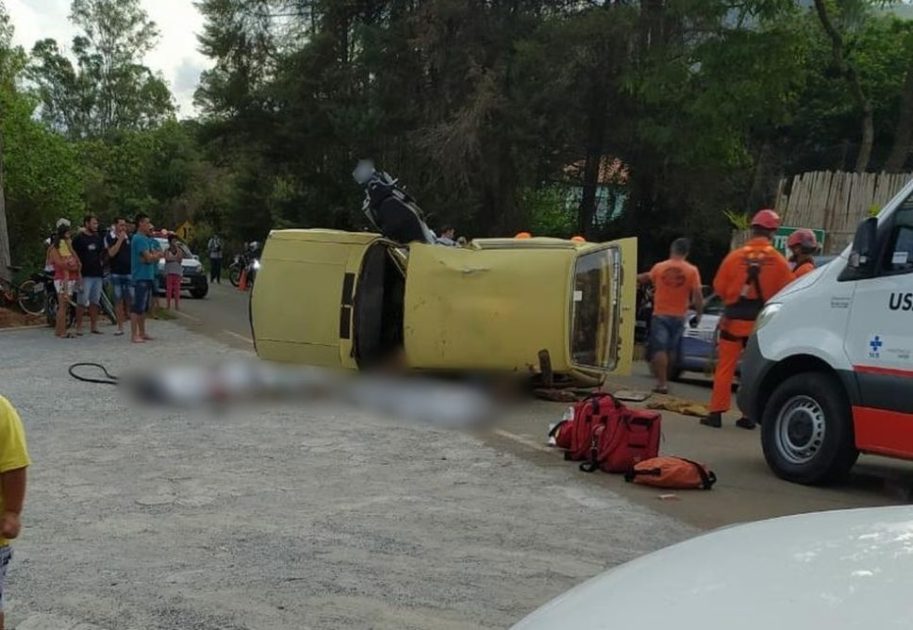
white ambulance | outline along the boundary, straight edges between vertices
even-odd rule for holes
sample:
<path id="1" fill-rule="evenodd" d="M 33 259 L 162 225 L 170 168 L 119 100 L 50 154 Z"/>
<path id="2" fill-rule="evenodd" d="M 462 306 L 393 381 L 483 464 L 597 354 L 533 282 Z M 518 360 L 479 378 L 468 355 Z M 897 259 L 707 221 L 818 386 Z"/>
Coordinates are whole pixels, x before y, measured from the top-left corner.
<path id="1" fill-rule="evenodd" d="M 794 282 L 769 301 L 759 318 L 743 358 L 738 403 L 744 414 L 760 420 L 764 454 L 771 469 L 785 480 L 808 484 L 824 483 L 844 476 L 854 464 L 860 452 L 913 460 L 913 181 L 877 215 L 861 223 L 852 244 L 837 260 Z"/>

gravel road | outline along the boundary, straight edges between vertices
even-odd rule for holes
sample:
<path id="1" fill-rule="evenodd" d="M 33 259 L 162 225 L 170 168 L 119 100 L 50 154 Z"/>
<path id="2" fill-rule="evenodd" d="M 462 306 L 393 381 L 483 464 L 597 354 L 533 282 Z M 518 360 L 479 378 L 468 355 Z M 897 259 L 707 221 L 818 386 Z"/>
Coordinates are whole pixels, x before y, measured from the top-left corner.
<path id="1" fill-rule="evenodd" d="M 108 629 L 297 630 L 308 628 L 504 628 L 557 594 L 608 567 L 688 537 L 694 530 L 580 479 L 573 466 L 557 461 L 545 469 L 494 449 L 468 435 L 424 427 L 398 425 L 360 413 L 328 407 L 240 410 L 215 416 L 133 408 L 110 387 L 80 383 L 66 375 L 69 363 L 99 360 L 115 373 L 132 366 L 181 364 L 249 355 L 166 322 L 149 324 L 158 340 L 140 347 L 109 335 L 57 341 L 47 329 L 0 333 L 0 391 L 19 409 L 27 428 L 33 461 L 22 538 L 16 542 L 8 589 L 7 619 L 28 628 L 89 624 Z"/>

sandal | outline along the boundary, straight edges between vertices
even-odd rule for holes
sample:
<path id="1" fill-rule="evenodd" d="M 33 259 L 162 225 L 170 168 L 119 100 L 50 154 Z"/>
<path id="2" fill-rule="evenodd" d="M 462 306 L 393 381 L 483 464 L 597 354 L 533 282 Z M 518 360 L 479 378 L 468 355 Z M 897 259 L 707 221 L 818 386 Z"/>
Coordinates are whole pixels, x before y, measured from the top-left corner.
<path id="1" fill-rule="evenodd" d="M 124 335 L 124 331 L 121 330 L 114 333 L 114 336 L 122 336 Z"/>
<path id="2" fill-rule="evenodd" d="M 656 386 L 658 387 L 653 388 L 652 392 L 658 394 L 664 395 L 668 395 L 669 391 L 668 387 L 660 387 Z"/>
<path id="3" fill-rule="evenodd" d="M 96 330 L 90 330 L 90 333 L 93 334 L 101 335 L 104 334 L 102 331 Z"/>

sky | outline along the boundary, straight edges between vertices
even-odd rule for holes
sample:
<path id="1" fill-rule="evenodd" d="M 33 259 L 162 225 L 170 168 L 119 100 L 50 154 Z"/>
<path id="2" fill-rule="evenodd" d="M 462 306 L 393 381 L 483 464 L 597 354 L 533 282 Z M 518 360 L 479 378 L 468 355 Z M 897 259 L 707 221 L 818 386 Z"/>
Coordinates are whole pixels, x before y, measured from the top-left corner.
<path id="1" fill-rule="evenodd" d="M 192 101 L 200 73 L 210 65 L 209 60 L 196 50 L 198 45 L 196 34 L 202 30 L 203 18 L 191 0 L 140 0 L 143 6 L 160 31 L 160 40 L 157 47 L 146 56 L 145 63 L 155 71 L 161 72 L 172 90 L 181 118 L 192 117 L 195 113 Z M 68 20 L 70 0 L 5 0 L 5 5 L 15 27 L 14 42 L 29 50 L 38 39 L 54 38 L 64 50 L 69 50 L 72 39 L 77 33 Z"/>

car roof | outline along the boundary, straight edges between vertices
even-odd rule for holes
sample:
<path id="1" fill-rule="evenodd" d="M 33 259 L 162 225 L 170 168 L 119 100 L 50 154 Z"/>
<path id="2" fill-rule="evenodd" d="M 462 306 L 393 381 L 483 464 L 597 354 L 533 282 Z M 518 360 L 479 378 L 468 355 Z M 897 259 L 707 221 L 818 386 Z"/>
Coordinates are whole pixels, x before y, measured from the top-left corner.
<path id="1" fill-rule="evenodd" d="M 913 506 L 823 512 L 780 518 L 718 530 L 645 556 L 607 572 L 558 597 L 514 627 L 523 630 L 638 628 L 650 630 L 674 626 L 682 630 L 801 630 L 826 627 L 830 630 L 861 630 L 876 627 L 908 627 L 913 606 L 910 602 L 910 567 L 913 556 Z"/>

